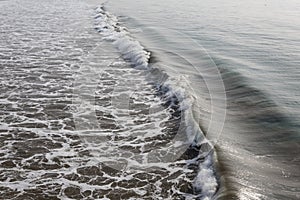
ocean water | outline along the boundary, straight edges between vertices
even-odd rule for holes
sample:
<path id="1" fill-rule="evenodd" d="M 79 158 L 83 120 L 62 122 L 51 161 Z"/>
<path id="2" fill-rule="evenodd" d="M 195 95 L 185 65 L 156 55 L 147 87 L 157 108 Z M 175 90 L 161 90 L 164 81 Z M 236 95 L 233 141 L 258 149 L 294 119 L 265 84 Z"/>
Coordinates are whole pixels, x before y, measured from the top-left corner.
<path id="1" fill-rule="evenodd" d="M 299 199 L 300 189 L 300 97 L 299 86 L 300 74 L 298 68 L 300 61 L 300 5 L 297 0 L 235 1 L 204 0 L 178 1 L 171 0 L 159 1 L 125 0 L 113 1 L 77 0 L 43 1 L 23 0 L 1 0 L 0 5 L 0 82 L 0 199 L 225 199 Z"/>

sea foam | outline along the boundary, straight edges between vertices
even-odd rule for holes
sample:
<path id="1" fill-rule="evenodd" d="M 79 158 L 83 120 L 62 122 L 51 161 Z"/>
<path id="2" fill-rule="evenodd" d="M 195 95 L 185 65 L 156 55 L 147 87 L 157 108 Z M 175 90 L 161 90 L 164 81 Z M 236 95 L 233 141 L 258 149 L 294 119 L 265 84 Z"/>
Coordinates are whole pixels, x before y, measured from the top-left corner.
<path id="1" fill-rule="evenodd" d="M 148 65 L 148 62 L 150 58 L 150 52 L 146 51 L 142 45 L 130 35 L 126 28 L 119 25 L 117 17 L 104 10 L 103 6 L 96 7 L 95 25 L 96 30 L 102 35 L 104 40 L 112 41 L 113 43 L 118 49 L 121 53 L 124 59 L 131 61 L 133 65 L 137 68 L 147 69 Z"/>
<path id="2" fill-rule="evenodd" d="M 103 40 L 111 41 L 121 53 L 124 59 L 130 61 L 135 68 L 142 69 L 152 69 L 149 64 L 150 52 L 146 51 L 139 41 L 135 40 L 126 27 L 120 25 L 116 16 L 113 15 L 106 11 L 103 6 L 96 7 L 95 24 L 95 29 L 103 36 Z M 183 113 L 186 126 L 186 133 L 191 146 L 198 147 L 203 144 L 207 145 L 211 145 L 204 136 L 204 135 L 196 121 L 193 118 L 192 109 L 192 105 L 195 101 L 193 96 L 188 93 L 184 81 L 180 80 L 169 80 L 160 85 L 160 89 L 167 91 L 163 94 L 162 98 L 173 103 L 172 101 L 179 101 L 179 110 Z M 218 188 L 218 183 L 214 172 L 213 157 L 213 153 L 209 152 L 201 152 L 196 158 L 191 161 L 186 161 L 198 165 L 199 167 L 198 173 L 194 180 L 193 189 L 199 193 L 195 196 L 199 199 L 205 200 L 212 199 Z M 192 196 L 187 195 L 186 199 L 195 198 L 194 194 Z M 204 161 L 201 159 L 204 158 Z"/>

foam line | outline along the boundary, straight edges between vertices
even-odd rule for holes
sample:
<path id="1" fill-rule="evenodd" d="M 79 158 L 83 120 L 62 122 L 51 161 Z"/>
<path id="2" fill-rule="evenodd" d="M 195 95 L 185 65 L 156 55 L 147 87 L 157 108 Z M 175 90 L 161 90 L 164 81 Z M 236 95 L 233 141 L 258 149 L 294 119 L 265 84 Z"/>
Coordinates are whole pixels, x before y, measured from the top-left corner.
<path id="1" fill-rule="evenodd" d="M 150 58 L 150 52 L 147 52 L 142 45 L 131 36 L 125 27 L 120 26 L 116 17 L 112 15 L 108 12 L 103 9 L 103 5 L 96 8 L 96 13 L 95 20 L 96 30 L 102 35 L 104 40 L 112 41 L 113 43 L 118 49 L 126 60 L 130 60 L 135 67 L 137 68 L 148 69 L 148 62 Z"/>
<path id="2" fill-rule="evenodd" d="M 96 30 L 102 35 L 104 40 L 111 41 L 115 45 L 122 55 L 124 59 L 129 60 L 135 68 L 144 69 L 151 69 L 149 65 L 150 53 L 146 51 L 144 47 L 127 31 L 126 27 L 120 26 L 117 17 L 104 10 L 103 6 L 98 6 L 96 10 L 95 22 Z M 179 102 L 179 110 L 185 115 L 186 133 L 192 146 L 198 147 L 205 143 L 209 145 L 209 141 L 207 141 L 197 123 L 193 118 L 191 105 L 194 103 L 194 98 L 185 90 L 190 86 L 185 85 L 185 81 L 179 80 L 169 80 L 159 86 L 161 91 L 164 91 L 162 97 L 165 101 L 169 101 L 171 106 L 177 102 Z M 193 184 L 194 190 L 199 191 L 197 198 L 204 200 L 212 199 L 218 188 L 218 183 L 214 172 L 213 157 L 212 153 L 208 153 L 199 155 L 192 161 L 199 165 L 199 170 Z M 204 161 L 199 161 L 202 157 L 205 157 Z"/>

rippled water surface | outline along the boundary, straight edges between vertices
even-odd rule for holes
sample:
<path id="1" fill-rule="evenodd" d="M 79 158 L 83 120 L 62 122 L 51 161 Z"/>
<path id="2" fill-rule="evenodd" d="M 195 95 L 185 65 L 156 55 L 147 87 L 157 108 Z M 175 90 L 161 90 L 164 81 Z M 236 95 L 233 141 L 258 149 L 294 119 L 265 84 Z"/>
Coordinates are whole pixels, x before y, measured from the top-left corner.
<path id="1" fill-rule="evenodd" d="M 115 49 L 112 44 L 102 40 L 102 36 L 96 31 L 94 23 L 95 5 L 80 1 L 2 1 L 0 5 L 1 14 L 0 37 L 1 94 L 0 99 L 1 112 L 0 137 L 0 189 L 1 199 L 153 199 L 200 198 L 202 192 L 193 185 L 199 169 L 199 162 L 205 161 L 204 165 L 210 167 L 211 161 L 205 158 L 198 158 L 197 147 L 188 149 L 180 155 L 173 151 L 177 144 L 171 141 L 177 133 L 184 132 L 181 123 L 182 112 L 179 108 L 179 100 L 156 82 L 157 77 L 163 77 L 163 74 L 157 76 L 155 71 L 138 70 Z M 165 162 L 161 161 L 166 155 L 170 158 L 177 157 Z"/>
<path id="2" fill-rule="evenodd" d="M 247 0 L 226 2 L 217 0 L 209 1 L 140 1 L 125 0 L 104 2 L 75 0 L 67 1 L 1 0 L 0 8 L 0 199 L 252 199 L 299 199 L 300 165 L 299 121 L 300 113 L 299 73 L 300 55 L 300 5 L 298 1 L 271 0 L 252 2 Z M 212 142 L 207 142 L 204 135 Z"/>
<path id="3" fill-rule="evenodd" d="M 215 0 L 211 1 L 195 1 L 181 2 L 169 0 L 163 2 L 155 1 L 148 2 L 124 0 L 119 2 L 114 1 L 107 3 L 107 9 L 119 16 L 135 36 L 150 50 L 158 63 L 162 63 L 162 68 L 179 79 L 182 74 L 189 81 L 191 91 L 197 98 L 198 105 L 193 108 L 195 118 L 199 117 L 199 125 L 209 138 L 216 141 L 215 149 L 218 155 L 221 188 L 217 197 L 226 199 L 230 198 L 239 199 L 299 199 L 299 154 L 300 150 L 299 139 L 299 85 L 300 39 L 298 34 L 300 25 L 299 11 L 300 5 L 298 1 L 233 1 L 227 2 Z M 214 68 L 217 68 L 222 77 L 226 96 L 226 109 L 223 104 L 222 88 L 219 82 L 209 80 L 218 80 Z M 216 134 L 217 129 L 210 129 L 213 122 L 213 127 L 220 127 L 224 125 L 220 134 Z M 222 120 L 224 110 L 226 110 L 226 119 Z M 212 103 L 207 105 L 207 100 Z M 211 58 L 209 63 L 207 57 Z"/>

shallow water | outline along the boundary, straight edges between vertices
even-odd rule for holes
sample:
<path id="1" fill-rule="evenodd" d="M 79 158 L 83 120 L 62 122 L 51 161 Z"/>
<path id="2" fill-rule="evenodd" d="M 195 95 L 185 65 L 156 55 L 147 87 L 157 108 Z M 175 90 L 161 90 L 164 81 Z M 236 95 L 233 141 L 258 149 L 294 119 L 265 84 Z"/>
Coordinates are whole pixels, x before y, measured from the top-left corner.
<path id="1" fill-rule="evenodd" d="M 278 1 L 250 2 L 193 1 L 179 2 L 171 0 L 150 2 L 123 0 L 105 3 L 94 1 L 19 1 L 0 1 L 0 65 L 1 69 L 0 120 L 0 183 L 2 199 L 178 199 L 299 199 L 299 169 L 299 123 L 299 72 L 297 68 L 300 60 L 299 29 L 299 4 L 295 1 L 284 2 Z M 204 134 L 210 142 L 205 141 Z"/>
<path id="2" fill-rule="evenodd" d="M 151 51 L 158 65 L 174 77 L 184 76 L 190 85 L 190 92 L 197 97 L 198 105 L 193 107 L 194 115 L 204 133 L 214 142 L 219 162 L 217 162 L 221 187 L 216 198 L 255 199 L 280 199 L 284 198 L 299 199 L 299 155 L 300 149 L 299 136 L 299 72 L 298 68 L 300 58 L 299 39 L 299 5 L 297 1 L 266 1 L 262 2 L 240 1 L 223 2 L 219 1 L 202 1 L 176 2 L 171 0 L 162 2 L 154 1 L 149 2 L 139 1 L 124 1 L 106 3 L 107 9 L 119 16 L 139 41 Z"/>
<path id="3" fill-rule="evenodd" d="M 179 107 L 183 101 L 174 96 L 167 86 L 157 83 L 157 77 L 164 79 L 167 75 L 155 69 L 136 69 L 133 60 L 124 59 L 121 53 L 96 30 L 95 23 L 97 13 L 94 5 L 80 1 L 61 1 L 57 2 L 45 1 L 41 4 L 31 1 L 11 1 L 1 3 L 1 42 L 0 57 L 2 74 L 1 79 L 1 129 L 0 175 L 1 199 L 178 199 L 182 198 L 195 199 L 213 195 L 217 184 L 213 174 L 211 156 L 200 157 L 199 146 L 192 146 L 185 132 L 183 109 Z M 213 192 L 204 193 L 195 183 L 200 168 L 206 169 L 210 174 L 203 173 L 206 177 L 211 178 Z"/>

